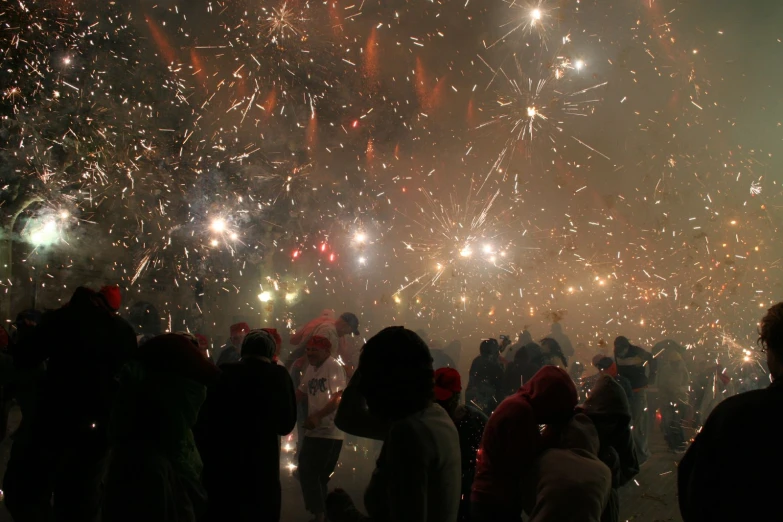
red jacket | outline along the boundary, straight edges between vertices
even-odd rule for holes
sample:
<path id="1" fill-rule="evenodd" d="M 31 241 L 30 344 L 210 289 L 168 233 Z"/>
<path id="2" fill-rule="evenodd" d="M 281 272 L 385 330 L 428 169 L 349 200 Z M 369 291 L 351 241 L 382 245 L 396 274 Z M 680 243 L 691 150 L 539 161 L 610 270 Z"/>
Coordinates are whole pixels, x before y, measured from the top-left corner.
<path id="1" fill-rule="evenodd" d="M 538 456 L 548 446 L 540 432 L 540 425 L 562 424 L 570 418 L 578 401 L 578 396 L 574 383 L 566 371 L 554 366 L 544 366 L 535 376 L 516 393 L 503 401 L 494 412 L 487 423 L 477 457 L 477 465 L 471 498 L 472 502 L 486 503 L 513 513 L 522 512 L 521 482 Z"/>

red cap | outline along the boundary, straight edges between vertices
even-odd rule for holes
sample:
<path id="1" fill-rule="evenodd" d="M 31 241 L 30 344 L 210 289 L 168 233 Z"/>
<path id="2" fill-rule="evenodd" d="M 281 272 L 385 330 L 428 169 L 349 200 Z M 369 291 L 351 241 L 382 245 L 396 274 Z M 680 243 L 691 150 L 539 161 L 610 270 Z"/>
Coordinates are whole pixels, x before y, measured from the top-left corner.
<path id="1" fill-rule="evenodd" d="M 278 348 L 282 347 L 282 338 L 278 332 L 275 328 L 262 328 L 262 330 L 267 332 L 268 333 L 273 337 Z"/>
<path id="2" fill-rule="evenodd" d="M 121 303 L 121 295 L 119 286 L 115 285 L 107 285 L 100 288 L 100 293 L 106 301 L 109 307 L 115 311 L 119 310 Z"/>
<path id="3" fill-rule="evenodd" d="M 320 336 L 312 336 L 308 342 L 306 347 L 312 347 L 321 349 L 325 349 L 331 351 L 332 347 L 330 340 L 328 338 Z"/>
<path id="4" fill-rule="evenodd" d="M 434 376 L 435 383 L 434 392 L 436 400 L 443 401 L 450 399 L 453 395 L 462 392 L 461 381 L 461 377 L 458 371 L 452 368 L 441 368 L 436 370 Z"/>
<path id="5" fill-rule="evenodd" d="M 251 330 L 248 324 L 244 322 L 238 323 L 230 326 L 230 335 L 234 335 L 242 333 L 247 333 Z"/>

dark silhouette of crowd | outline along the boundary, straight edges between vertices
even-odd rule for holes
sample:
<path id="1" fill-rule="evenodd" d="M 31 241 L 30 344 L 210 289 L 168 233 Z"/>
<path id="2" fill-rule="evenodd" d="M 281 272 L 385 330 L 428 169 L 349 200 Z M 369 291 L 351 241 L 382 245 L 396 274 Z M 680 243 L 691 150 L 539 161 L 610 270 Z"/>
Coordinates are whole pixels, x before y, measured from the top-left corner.
<path id="1" fill-rule="evenodd" d="M 470 522 L 573 521 L 620 522 L 620 489 L 634 479 L 649 456 L 648 439 L 651 425 L 648 399 L 660 413 L 663 435 L 671 451 L 685 454 L 678 471 L 679 502 L 684 521 L 779 520 L 775 498 L 777 480 L 746 480 L 750 477 L 774 476 L 783 458 L 777 444 L 783 430 L 775 409 L 783 400 L 778 379 L 783 373 L 783 303 L 774 306 L 762 320 L 759 339 L 773 380 L 771 386 L 720 400 L 703 396 L 705 425 L 691 444 L 685 427 L 696 416 L 685 348 L 672 340 L 661 341 L 649 352 L 621 335 L 614 342 L 614 354 L 596 354 L 591 361 L 596 373 L 588 377 L 560 323 L 537 343 L 526 327 L 515 343 L 507 336 L 482 340 L 465 388 L 457 366 L 461 343 L 446 345 L 400 326 L 387 327 L 368 339 L 359 353 L 352 349 L 351 337 L 360 333 L 358 316 L 327 311 L 291 335 L 292 351 L 284 362 L 280 360 L 284 340 L 274 327 L 256 328 L 244 322 L 230 326 L 228 342 L 213 352 L 207 337 L 189 332 L 162 333 L 149 315 L 158 312 L 148 303 L 136 304 L 123 320 L 120 288 L 109 286 L 96 291 L 80 286 L 65 306 L 42 314 L 31 309 L 19 314 L 10 336 L 0 331 L 1 428 L 6 429 L 10 405 L 18 404 L 22 416 L 3 481 L 6 507 L 17 522 L 121 522 L 280 521 L 282 516 L 281 440 L 298 427 L 297 473 L 303 505 L 316 522 Z M 379 453 L 361 505 L 346 491 L 329 486 L 348 436 L 379 441 Z M 710 367 L 705 370 L 714 385 L 732 381 L 723 371 Z"/>

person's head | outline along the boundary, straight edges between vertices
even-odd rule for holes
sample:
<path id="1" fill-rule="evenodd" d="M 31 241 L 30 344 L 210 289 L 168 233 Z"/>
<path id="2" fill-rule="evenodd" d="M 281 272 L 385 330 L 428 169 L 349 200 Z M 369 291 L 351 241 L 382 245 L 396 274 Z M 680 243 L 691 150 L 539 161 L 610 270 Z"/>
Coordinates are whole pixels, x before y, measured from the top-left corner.
<path id="1" fill-rule="evenodd" d="M 361 376 L 359 387 L 371 412 L 379 417 L 387 419 L 399 419 L 424 409 L 432 403 L 434 382 L 433 377 L 432 360 L 428 347 L 424 341 L 412 331 L 399 326 L 386 328 L 370 339 L 364 346 L 361 353 L 358 370 Z"/>
<path id="2" fill-rule="evenodd" d="M 456 410 L 459 404 L 462 389 L 461 382 L 461 377 L 458 371 L 452 368 L 440 368 L 434 372 L 434 394 L 436 402 L 440 405 L 453 417 Z"/>
<path id="3" fill-rule="evenodd" d="M 523 346 L 525 345 L 533 342 L 532 334 L 526 328 L 523 332 L 519 334 L 518 343 L 522 345 Z"/>
<path id="4" fill-rule="evenodd" d="M 276 350 L 274 355 L 274 359 L 277 359 L 279 357 L 282 346 L 282 338 L 278 331 L 274 328 L 263 328 L 263 330 L 270 334 L 274 338 L 276 345 Z"/>
<path id="5" fill-rule="evenodd" d="M 115 285 L 106 285 L 100 289 L 99 293 L 103 298 L 111 310 L 117 312 L 121 306 L 121 294 L 119 286 Z"/>
<path id="6" fill-rule="evenodd" d="M 481 342 L 480 349 L 480 354 L 483 356 L 492 358 L 498 356 L 500 349 L 497 339 L 486 339 Z"/>
<path id="7" fill-rule="evenodd" d="M 335 327 L 337 331 L 338 336 L 353 335 L 360 335 L 359 328 L 359 319 L 354 313 L 346 312 L 339 317 L 335 323 Z"/>
<path id="8" fill-rule="evenodd" d="M 243 341 L 245 337 L 250 330 L 250 328 L 248 324 L 244 322 L 240 322 L 235 324 L 230 327 L 230 342 L 234 348 L 241 349 Z"/>
<path id="9" fill-rule="evenodd" d="M 617 366 L 615 362 L 612 358 L 601 355 L 598 355 L 593 358 L 593 365 L 598 369 L 601 374 L 605 374 L 615 378 L 618 374 Z"/>
<path id="10" fill-rule="evenodd" d="M 554 338 L 548 337 L 541 340 L 540 343 L 543 353 L 550 355 L 550 361 L 553 361 L 553 364 L 560 362 L 564 368 L 568 367 L 567 361 L 558 342 Z"/>
<path id="11" fill-rule="evenodd" d="M 500 340 L 500 344 L 502 348 L 505 348 L 511 344 L 511 341 L 508 335 L 501 335 L 499 336 Z"/>
<path id="12" fill-rule="evenodd" d="M 631 347 L 630 341 L 624 336 L 620 336 L 615 339 L 614 344 L 614 348 L 615 356 L 625 357 Z"/>
<path id="13" fill-rule="evenodd" d="M 330 356 L 332 351 L 332 346 L 329 339 L 321 336 L 312 336 L 308 341 L 306 347 L 306 353 L 309 364 L 317 368 L 321 366 Z"/>
<path id="14" fill-rule="evenodd" d="M 760 323 L 758 343 L 766 353 L 768 367 L 773 380 L 777 380 L 783 373 L 783 301 L 770 308 Z"/>
<path id="15" fill-rule="evenodd" d="M 271 361 L 273 358 L 277 348 L 274 337 L 266 331 L 261 329 L 256 329 L 249 332 L 245 335 L 241 346 L 241 350 L 240 354 L 243 359 L 251 357 L 267 359 Z"/>
<path id="16" fill-rule="evenodd" d="M 198 347 L 200 352 L 202 352 L 206 357 L 209 347 L 209 341 L 207 337 L 202 334 L 196 334 L 195 336 L 198 342 Z"/>
<path id="17" fill-rule="evenodd" d="M 517 392 L 529 402 L 535 416 L 537 424 L 560 424 L 569 420 L 573 413 L 578 401 L 578 395 L 574 382 L 564 369 L 554 366 L 544 366 Z"/>

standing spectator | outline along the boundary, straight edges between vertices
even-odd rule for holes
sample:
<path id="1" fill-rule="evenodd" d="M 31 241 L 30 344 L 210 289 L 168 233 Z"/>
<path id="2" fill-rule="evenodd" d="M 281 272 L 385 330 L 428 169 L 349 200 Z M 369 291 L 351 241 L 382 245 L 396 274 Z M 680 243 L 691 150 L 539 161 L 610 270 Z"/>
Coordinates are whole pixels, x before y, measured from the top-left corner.
<path id="1" fill-rule="evenodd" d="M 608 375 L 614 379 L 621 387 L 626 395 L 629 406 L 633 398 L 633 390 L 629 380 L 624 376 L 619 374 L 618 368 L 616 363 L 612 358 L 598 354 L 593 359 L 593 366 L 599 370 L 599 375 Z M 596 377 L 596 382 L 597 384 L 598 377 Z M 592 386 L 596 386 L 594 382 Z"/>
<path id="2" fill-rule="evenodd" d="M 777 471 L 783 467 L 783 449 L 780 444 L 783 434 L 783 417 L 779 414 L 783 409 L 783 303 L 779 303 L 770 308 L 760 324 L 759 344 L 766 353 L 767 362 L 773 383 L 765 389 L 750 391 L 727 398 L 717 405 L 696 437 L 678 467 L 678 494 L 681 514 L 684 522 L 763 521 L 780 520 L 780 504 L 776 501 L 781 489 Z"/>
<path id="3" fill-rule="evenodd" d="M 207 520 L 279 522 L 281 509 L 280 454 L 279 438 L 293 431 L 296 419 L 296 399 L 291 379 L 284 367 L 274 363 L 272 359 L 277 349 L 276 340 L 265 330 L 250 330 L 243 342 L 240 362 L 225 364 L 215 385 L 211 388 L 199 419 L 198 441 L 204 464 L 204 482 L 209 498 Z"/>
<path id="4" fill-rule="evenodd" d="M 337 464 L 343 443 L 344 435 L 335 425 L 334 419 L 343 390 L 346 386 L 346 377 L 343 368 L 331 355 L 332 345 L 329 339 L 316 335 L 307 340 L 307 356 L 309 364 L 305 372 L 297 394 L 297 401 L 307 400 L 308 416 L 304 424 L 305 432 L 299 455 L 299 474 L 306 509 L 313 514 L 317 522 L 323 522 L 325 518 L 325 503 L 328 482 Z"/>
<path id="5" fill-rule="evenodd" d="M 470 497 L 475 471 L 477 454 L 488 418 L 484 413 L 470 404 L 460 405 L 460 399 L 462 388 L 460 374 L 453 368 L 442 368 L 435 371 L 435 386 L 434 391 L 436 402 L 445 409 L 455 424 L 459 435 L 461 459 L 462 483 L 458 521 L 467 522 L 471 521 L 470 508 Z"/>
<path id="6" fill-rule="evenodd" d="M 541 366 L 550 365 L 559 366 L 563 368 L 568 368 L 568 361 L 566 356 L 563 352 L 562 348 L 556 340 L 550 337 L 548 337 L 541 340 L 540 344 L 542 351 L 540 364 Z"/>
<path id="7" fill-rule="evenodd" d="M 520 349 L 528 344 L 533 342 L 532 336 L 528 330 L 528 326 L 525 324 L 523 332 L 520 333 L 516 342 L 507 347 L 505 350 L 501 350 L 501 355 L 507 365 L 514 362 L 516 354 Z"/>
<path id="8" fill-rule="evenodd" d="M 273 328 L 263 328 L 262 330 L 270 334 L 275 342 L 276 348 L 272 360 L 274 363 L 284 367 L 285 366 L 280 360 L 280 355 L 282 347 L 282 338 L 277 329 Z"/>
<path id="9" fill-rule="evenodd" d="M 237 362 L 240 360 L 242 343 L 246 334 L 250 331 L 249 325 L 244 322 L 234 324 L 230 328 L 230 334 L 229 343 L 223 346 L 219 352 L 215 354 L 214 360 L 218 367 L 224 364 Z"/>
<path id="10" fill-rule="evenodd" d="M 563 331 L 562 325 L 558 322 L 556 322 L 551 325 L 551 331 L 548 337 L 554 339 L 561 348 L 561 353 L 565 355 L 565 357 L 573 357 L 575 352 L 572 344 L 568 336 Z"/>
<path id="11" fill-rule="evenodd" d="M 218 370 L 211 362 L 204 358 L 191 338 L 180 334 L 165 334 L 152 339 L 139 348 L 130 362 L 123 368 L 118 395 L 113 407 L 110 428 L 112 451 L 105 482 L 102 515 L 102 522 L 135 522 L 142 520 L 161 522 L 195 522 L 201 519 L 206 507 L 206 494 L 201 485 L 202 462 L 194 440 L 192 429 L 198 418 L 199 410 L 206 396 L 206 386 L 216 378 Z"/>
<path id="12" fill-rule="evenodd" d="M 617 381 L 608 374 L 601 374 L 584 404 L 576 410 L 585 414 L 591 419 L 597 430 L 600 443 L 598 457 L 610 468 L 612 475 L 612 491 L 601 518 L 602 522 L 618 522 L 620 513 L 618 489 L 628 483 L 639 471 L 639 465 L 631 432 L 631 411 L 626 393 Z"/>
<path id="13" fill-rule="evenodd" d="M 496 339 L 485 339 L 480 346 L 480 355 L 474 359 L 470 369 L 470 375 L 465 399 L 481 410 L 487 415 L 491 414 L 505 395 L 503 388 L 504 371 L 499 359 L 499 345 Z"/>
<path id="14" fill-rule="evenodd" d="M 667 349 L 661 354 L 657 374 L 657 383 L 662 419 L 662 425 L 666 441 L 671 451 L 683 451 L 686 441 L 683 424 L 687 406 L 690 377 L 682 357 L 678 351 Z"/>
<path id="15" fill-rule="evenodd" d="M 507 366 L 504 377 L 504 382 L 503 386 L 504 398 L 515 393 L 537 373 L 542 368 L 542 353 L 541 348 L 537 343 L 531 342 L 514 351 L 514 360 Z"/>
<path id="16" fill-rule="evenodd" d="M 457 520 L 460 494 L 460 451 L 458 434 L 453 422 L 443 408 L 433 403 L 433 378 L 432 361 L 426 343 L 413 332 L 402 327 L 389 327 L 369 340 L 363 349 L 358 368 L 343 396 L 337 416 L 338 426 L 356 436 L 385 440 L 364 498 L 369 517 L 358 512 L 349 496 L 340 490 L 331 493 L 328 500 L 329 519 L 333 522 L 377 521 L 382 522 L 453 522 Z"/>
<path id="17" fill-rule="evenodd" d="M 553 366 L 545 366 L 516 393 L 503 401 L 488 421 L 477 458 L 476 476 L 474 480 L 471 498 L 473 516 L 475 522 L 519 522 L 524 506 L 523 483 L 526 476 L 532 472 L 534 463 L 544 449 L 554 446 L 559 439 L 560 431 L 573 415 L 578 398 L 575 386 L 569 375 L 563 369 Z M 548 425 L 547 433 L 542 435 L 540 425 Z"/>
<path id="18" fill-rule="evenodd" d="M 117 388 L 120 369 L 136 349 L 135 335 L 130 325 L 112 311 L 99 293 L 80 286 L 65 306 L 44 315 L 41 323 L 26 340 L 22 338 L 15 357 L 15 366 L 23 371 L 34 370 L 47 360 L 47 372 L 41 388 L 36 413 L 31 431 L 26 465 L 16 478 L 14 495 L 25 509 L 46 508 L 54 498 L 53 508 L 56 519 L 88 522 L 96 519 L 100 505 L 100 492 L 108 451 L 108 423 Z"/>
<path id="19" fill-rule="evenodd" d="M 638 456 L 642 464 L 650 455 L 648 448 L 648 422 L 646 389 L 648 385 L 648 373 L 654 373 L 652 366 L 654 362 L 652 355 L 638 346 L 632 346 L 626 337 L 620 336 L 614 340 L 614 352 L 619 374 L 628 379 L 632 389 L 631 406 L 633 429 L 633 434 Z"/>
<path id="20" fill-rule="evenodd" d="M 298 345 L 286 359 L 286 367 L 291 368 L 295 361 L 304 357 L 309 339 L 314 336 L 326 337 L 332 345 L 333 355 L 335 359 L 339 358 L 346 369 L 348 376 L 352 375 L 355 356 L 353 343 L 349 341 L 351 335 L 360 336 L 358 316 L 350 312 L 345 312 L 335 320 L 333 310 L 324 310 L 321 316 L 311 321 L 290 338 L 291 344 Z"/>

